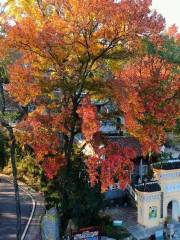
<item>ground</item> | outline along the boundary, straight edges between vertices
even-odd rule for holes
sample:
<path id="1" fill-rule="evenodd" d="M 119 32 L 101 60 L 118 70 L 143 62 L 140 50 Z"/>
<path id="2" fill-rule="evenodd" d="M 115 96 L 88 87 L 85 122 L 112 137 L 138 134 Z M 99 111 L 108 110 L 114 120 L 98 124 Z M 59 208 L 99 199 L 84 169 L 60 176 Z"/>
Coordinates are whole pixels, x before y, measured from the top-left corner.
<path id="1" fill-rule="evenodd" d="M 15 205 L 15 201 L 13 185 L 9 182 L 3 178 L 1 176 L 0 187 L 0 240 L 15 240 L 16 238 L 16 220 Z M 21 191 L 20 190 L 21 196 L 21 204 L 22 224 L 22 231 L 23 231 L 26 225 L 30 215 L 32 207 L 32 202 L 29 196 L 23 192 Z"/>
<path id="2" fill-rule="evenodd" d="M 21 201 L 22 223 L 22 233 L 31 214 L 32 208 L 32 200 L 28 194 L 29 192 L 34 200 L 35 206 L 35 210 L 29 226 L 25 236 L 24 240 L 41 240 L 41 227 L 40 225 L 42 216 L 44 215 L 45 211 L 44 199 L 42 193 L 37 192 L 30 188 L 25 184 L 18 182 L 19 186 L 24 189 L 24 191 L 20 190 Z M 5 175 L 1 174 L 0 175 L 0 230 L 0 240 L 16 240 L 16 222 L 15 205 L 15 201 L 13 184 L 9 181 L 11 178 Z"/>
<path id="3" fill-rule="evenodd" d="M 136 208 L 132 207 L 117 207 L 113 208 L 107 208 L 104 213 L 110 216 L 115 220 L 115 219 L 122 220 L 124 225 L 127 229 L 137 240 L 148 239 L 148 237 L 155 233 L 156 230 L 162 229 L 162 226 L 157 227 L 148 229 L 142 226 L 137 223 L 137 212 Z M 179 223 L 175 223 L 175 229 L 174 227 L 175 232 L 175 236 L 174 236 L 173 240 L 180 240 L 180 225 Z"/>

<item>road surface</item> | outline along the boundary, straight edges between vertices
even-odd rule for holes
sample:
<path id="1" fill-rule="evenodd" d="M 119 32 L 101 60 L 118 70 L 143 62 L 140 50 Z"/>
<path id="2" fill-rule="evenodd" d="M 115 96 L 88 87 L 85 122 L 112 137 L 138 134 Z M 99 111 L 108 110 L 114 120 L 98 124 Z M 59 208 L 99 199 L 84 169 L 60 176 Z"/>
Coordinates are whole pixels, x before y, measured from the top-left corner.
<path id="1" fill-rule="evenodd" d="M 6 178 L 1 177 L 0 182 L 0 240 L 15 240 L 16 238 L 16 218 L 15 205 L 15 201 L 13 185 L 5 179 Z M 32 210 L 32 201 L 30 198 L 24 191 L 20 190 L 21 207 L 22 223 L 22 230 L 24 230 Z"/>

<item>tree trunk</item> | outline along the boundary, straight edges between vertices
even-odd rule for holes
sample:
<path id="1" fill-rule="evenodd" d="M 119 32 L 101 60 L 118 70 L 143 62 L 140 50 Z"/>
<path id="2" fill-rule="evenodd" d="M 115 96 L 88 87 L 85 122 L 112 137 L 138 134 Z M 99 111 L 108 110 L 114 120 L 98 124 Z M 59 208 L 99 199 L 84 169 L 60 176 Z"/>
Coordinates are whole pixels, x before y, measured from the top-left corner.
<path id="1" fill-rule="evenodd" d="M 0 87 L 1 101 L 2 101 L 1 106 L 2 110 L 1 108 L 1 111 L 4 116 L 5 110 L 5 98 L 4 94 L 3 83 L 0 83 Z"/>
<path id="2" fill-rule="evenodd" d="M 10 149 L 11 162 L 13 174 L 13 181 L 15 194 L 16 208 L 17 224 L 17 230 L 16 234 L 17 236 L 17 240 L 20 240 L 21 238 L 21 213 L 20 202 L 19 187 L 17 181 L 17 171 L 15 155 L 15 147 L 16 141 L 14 135 L 12 135 L 12 141 Z"/>
<path id="3" fill-rule="evenodd" d="M 73 146 L 75 134 L 75 132 L 77 121 L 77 112 L 76 114 L 78 103 L 74 101 L 73 103 L 73 107 L 71 115 L 71 120 L 70 125 L 71 125 L 70 129 L 70 133 L 69 135 L 65 135 L 63 136 L 64 138 L 63 143 L 64 141 L 64 150 L 65 158 L 67 163 L 66 168 L 64 175 L 63 194 L 62 192 L 63 198 L 63 206 L 64 214 L 65 214 L 67 218 L 69 218 L 71 214 L 70 211 L 70 206 L 69 191 L 71 191 L 71 187 L 72 177 L 71 179 L 72 171 L 72 162 Z"/>

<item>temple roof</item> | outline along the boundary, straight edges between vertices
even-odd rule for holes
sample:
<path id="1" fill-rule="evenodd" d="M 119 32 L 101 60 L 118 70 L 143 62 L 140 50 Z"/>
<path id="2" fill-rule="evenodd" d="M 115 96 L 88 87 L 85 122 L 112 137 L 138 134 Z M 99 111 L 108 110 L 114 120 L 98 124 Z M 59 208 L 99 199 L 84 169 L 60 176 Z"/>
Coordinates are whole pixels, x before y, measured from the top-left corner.
<path id="1" fill-rule="evenodd" d="M 153 168 L 155 169 L 170 170 L 176 169 L 180 169 L 180 159 L 176 159 L 172 160 L 169 160 L 165 162 L 161 162 L 154 164 L 153 163 Z"/>
<path id="2" fill-rule="evenodd" d="M 127 147 L 131 148 L 135 150 L 137 154 L 137 158 L 138 157 L 142 155 L 141 151 L 141 147 L 139 141 L 137 140 L 133 137 L 127 136 L 129 137 L 125 136 L 108 136 L 108 138 L 106 138 L 112 142 L 118 143 L 121 147 Z"/>
<path id="3" fill-rule="evenodd" d="M 158 182 L 147 182 L 149 183 L 145 183 L 137 185 L 136 186 L 135 188 L 139 191 L 142 192 L 154 192 L 161 191 L 161 188 Z"/>

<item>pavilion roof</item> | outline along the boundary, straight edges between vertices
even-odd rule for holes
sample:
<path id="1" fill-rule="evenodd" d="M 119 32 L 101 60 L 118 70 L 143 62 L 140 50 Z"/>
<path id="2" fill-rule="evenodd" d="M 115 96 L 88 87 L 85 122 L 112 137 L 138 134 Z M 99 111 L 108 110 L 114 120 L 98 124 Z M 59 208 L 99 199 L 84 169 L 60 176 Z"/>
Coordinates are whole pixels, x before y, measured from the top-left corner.
<path id="1" fill-rule="evenodd" d="M 138 140 L 133 137 L 129 136 L 109 136 L 106 138 L 110 141 L 118 144 L 122 147 L 127 147 L 131 148 L 135 150 L 137 154 L 137 158 L 138 157 L 142 156 L 141 147 L 141 146 Z"/>
<path id="2" fill-rule="evenodd" d="M 143 183 L 138 185 L 137 184 L 135 188 L 139 191 L 142 192 L 154 192 L 161 191 L 161 188 L 158 182 L 156 181 L 152 182 Z"/>
<path id="3" fill-rule="evenodd" d="M 173 160 L 169 160 L 164 162 L 159 162 L 155 164 L 153 164 L 154 169 L 170 170 L 176 169 L 180 169 L 180 159 L 171 159 Z"/>

